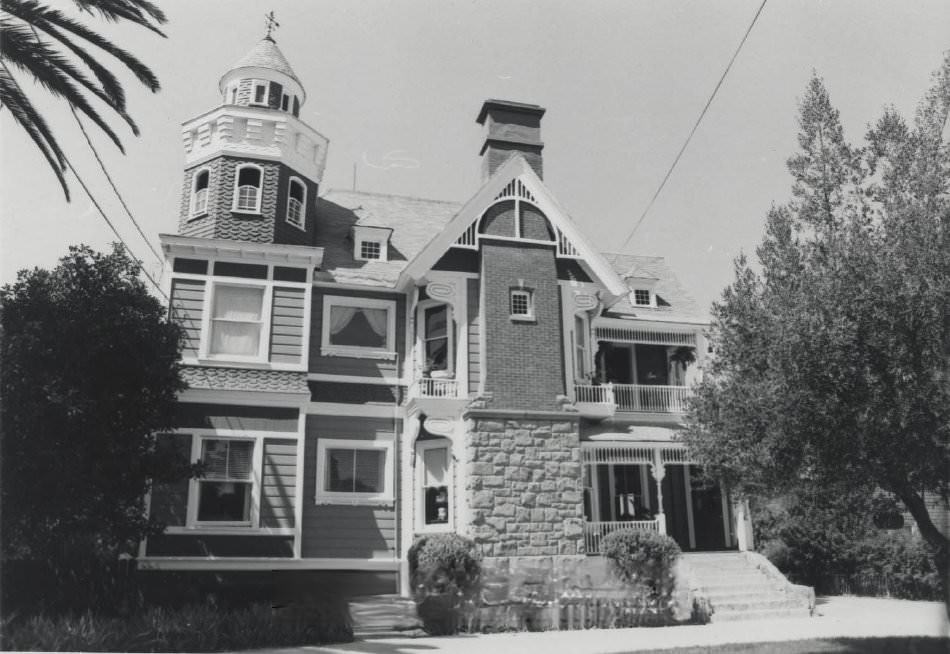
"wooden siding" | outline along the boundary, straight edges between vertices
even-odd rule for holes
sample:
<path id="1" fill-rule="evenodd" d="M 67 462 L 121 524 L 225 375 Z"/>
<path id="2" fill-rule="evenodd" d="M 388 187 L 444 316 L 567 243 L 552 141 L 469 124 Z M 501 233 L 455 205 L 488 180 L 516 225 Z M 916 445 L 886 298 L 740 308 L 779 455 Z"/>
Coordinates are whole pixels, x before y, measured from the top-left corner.
<path id="1" fill-rule="evenodd" d="M 151 516 L 168 526 L 184 526 L 186 522 L 189 486 L 190 482 L 187 478 L 173 482 L 156 483 L 152 489 L 149 512 Z M 190 460 L 192 443 L 192 434 L 168 434 L 159 436 L 164 439 L 172 439 L 175 450 L 182 454 L 186 460 Z"/>
<path id="2" fill-rule="evenodd" d="M 301 364 L 303 353 L 303 338 L 305 299 L 305 289 L 274 286 L 273 292 L 272 327 L 270 338 L 270 358 L 271 362 L 292 363 Z"/>
<path id="3" fill-rule="evenodd" d="M 397 405 L 405 394 L 406 387 L 375 384 L 368 384 L 310 381 L 308 383 L 311 394 L 311 401 L 356 404 L 368 404 L 380 406 L 391 405 Z"/>
<path id="4" fill-rule="evenodd" d="M 397 375 L 397 361 L 401 369 L 404 368 L 406 342 L 406 304 L 404 295 L 375 292 L 355 292 L 347 290 L 314 287 L 312 298 L 312 310 L 309 372 L 382 378 Z M 323 299 L 325 295 L 335 296 L 362 297 L 396 301 L 395 348 L 397 359 L 376 359 L 339 356 L 321 356 Z"/>
<path id="5" fill-rule="evenodd" d="M 294 514 L 297 465 L 297 440 L 279 439 L 266 438 L 264 442 L 260 518 L 262 527 L 275 528 L 291 528 L 295 526 Z"/>
<path id="6" fill-rule="evenodd" d="M 177 407 L 176 426 L 180 428 L 209 428 L 265 431 L 276 432 L 296 432 L 298 427 L 299 410 L 295 408 L 263 407 L 193 403 L 179 403 Z"/>
<path id="7" fill-rule="evenodd" d="M 182 355 L 188 357 L 197 357 L 199 352 L 202 323 L 205 288 L 204 280 L 174 279 L 172 283 L 171 294 L 172 318 L 181 324 L 185 333 L 185 337 Z"/>
<path id="8" fill-rule="evenodd" d="M 315 500 L 317 477 L 317 445 L 319 438 L 350 439 L 357 441 L 395 438 L 395 430 L 402 426 L 390 419 L 308 415 L 306 433 L 303 496 L 302 557 L 354 558 L 395 557 L 397 527 L 395 506 L 316 505 Z M 395 462 L 391 459 L 387 464 L 394 468 Z M 395 489 L 400 488 L 396 478 Z M 393 458 L 398 453 L 394 447 Z"/>
<path id="9" fill-rule="evenodd" d="M 480 345 L 479 296 L 479 279 L 467 279 L 467 287 L 468 351 L 469 393 L 479 393 L 481 359 Z"/>

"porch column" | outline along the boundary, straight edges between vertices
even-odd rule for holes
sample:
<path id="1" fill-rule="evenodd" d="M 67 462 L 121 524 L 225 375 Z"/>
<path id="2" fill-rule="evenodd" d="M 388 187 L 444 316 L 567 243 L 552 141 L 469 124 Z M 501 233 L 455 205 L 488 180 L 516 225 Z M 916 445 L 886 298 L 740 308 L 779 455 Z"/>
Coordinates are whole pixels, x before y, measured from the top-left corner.
<path id="1" fill-rule="evenodd" d="M 665 535 L 667 532 L 667 528 L 665 514 L 663 511 L 663 505 L 662 482 L 665 476 L 665 466 L 662 462 L 661 457 L 661 450 L 658 448 L 653 451 L 653 461 L 651 465 L 652 472 L 656 483 L 657 495 L 657 511 L 654 516 L 657 521 L 658 533 Z"/>
<path id="2" fill-rule="evenodd" d="M 754 548 L 752 533 L 751 522 L 749 515 L 747 499 L 738 501 L 735 505 L 735 523 L 738 551 L 747 551 Z"/>

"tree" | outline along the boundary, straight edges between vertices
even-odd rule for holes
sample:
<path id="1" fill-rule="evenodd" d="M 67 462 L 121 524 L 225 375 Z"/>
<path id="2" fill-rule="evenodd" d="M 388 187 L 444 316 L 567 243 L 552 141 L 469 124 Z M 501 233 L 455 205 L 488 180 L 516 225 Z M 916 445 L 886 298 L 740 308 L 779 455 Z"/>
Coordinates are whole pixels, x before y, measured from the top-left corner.
<path id="1" fill-rule="evenodd" d="M 24 129 L 54 171 L 69 201 L 69 190 L 64 175 L 67 165 L 65 156 L 48 124 L 13 76 L 9 65 L 28 74 L 51 93 L 88 117 L 124 152 L 121 142 L 113 129 L 100 114 L 90 99 L 96 98 L 123 119 L 137 137 L 139 130 L 127 112 L 124 89 L 114 74 L 86 49 L 92 46 L 118 60 L 154 93 L 160 89 L 155 74 L 137 58 L 83 24 L 34 0 L 0 0 L 0 105 L 8 109 L 16 122 Z M 108 22 L 129 21 L 164 36 L 155 25 L 167 22 L 164 13 L 148 0 L 72 0 L 82 12 L 98 14 Z"/>
<path id="2" fill-rule="evenodd" d="M 950 57 L 948 53 L 911 126 L 892 108 L 868 130 L 863 147 L 849 145 L 821 78 L 813 77 L 800 104 L 800 151 L 787 162 L 794 180 L 791 201 L 768 212 L 765 238 L 757 250 L 760 267 L 755 268 L 742 256 L 736 261 L 735 279 L 714 306 L 712 338 L 716 355 L 696 392 L 685 440 L 700 462 L 742 494 L 775 494 L 805 485 L 828 492 L 842 484 L 852 489 L 882 489 L 897 496 L 914 518 L 945 580 L 947 575 L 948 539 L 937 530 L 924 504 L 923 491 L 947 497 L 950 458 L 950 147 L 944 136 L 950 113 Z"/>
<path id="3" fill-rule="evenodd" d="M 172 428 L 177 393 L 184 388 L 178 361 L 182 332 L 138 278 L 139 268 L 118 245 L 111 254 L 96 253 L 87 247 L 73 247 L 54 270 L 21 271 L 16 282 L 0 288 L 0 341 L 2 406 L 0 410 L 0 502 L 4 572 L 15 561 L 49 562 L 44 570 L 59 577 L 75 571 L 72 564 L 115 561 L 121 553 L 134 555 L 142 538 L 163 528 L 146 516 L 145 498 L 151 483 L 189 477 L 193 469 L 156 434 Z"/>

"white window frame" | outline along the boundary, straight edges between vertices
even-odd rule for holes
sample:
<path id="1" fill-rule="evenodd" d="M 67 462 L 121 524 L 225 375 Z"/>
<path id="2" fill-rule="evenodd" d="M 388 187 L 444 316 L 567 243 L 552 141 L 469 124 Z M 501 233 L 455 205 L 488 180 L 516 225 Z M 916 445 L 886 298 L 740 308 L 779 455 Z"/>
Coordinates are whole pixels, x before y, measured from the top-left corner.
<path id="1" fill-rule="evenodd" d="M 393 460 L 394 445 L 392 439 L 361 440 L 318 437 L 315 479 L 314 504 L 356 505 L 377 505 L 382 504 L 391 505 L 395 502 Z M 383 491 L 379 493 L 362 493 L 336 492 L 324 490 L 326 481 L 327 449 L 382 451 L 385 455 L 382 463 L 383 475 Z"/>
<path id="2" fill-rule="evenodd" d="M 650 289 L 636 288 L 630 292 L 631 300 L 631 304 L 635 307 L 651 307 L 655 306 L 655 294 Z M 637 292 L 646 292 L 648 301 L 644 303 L 639 302 L 637 298 Z"/>
<path id="3" fill-rule="evenodd" d="M 385 255 L 387 248 L 384 241 L 369 239 L 362 239 L 358 242 L 355 257 L 356 259 L 362 261 L 386 261 L 386 257 Z M 379 257 L 367 257 L 363 255 L 363 248 L 364 244 L 375 245 L 379 248 Z"/>
<path id="4" fill-rule="evenodd" d="M 425 366 L 427 340 L 425 330 L 425 312 L 430 309 L 442 306 L 446 307 L 447 317 L 447 328 L 448 343 L 447 366 L 445 372 L 449 378 L 454 378 L 456 353 L 454 328 L 453 330 L 454 312 L 453 306 L 449 303 L 432 300 L 427 300 L 418 304 L 416 320 L 417 332 L 417 344 L 422 360 L 422 370 Z"/>
<path id="5" fill-rule="evenodd" d="M 307 187 L 303 180 L 295 176 L 291 176 L 288 181 L 287 194 L 286 222 L 302 231 L 306 231 L 307 201 Z M 303 190 L 303 198 L 300 211 L 299 223 L 292 218 L 291 213 L 291 203 L 293 199 L 291 196 L 291 189 L 294 183 L 298 183 Z"/>
<path id="6" fill-rule="evenodd" d="M 511 320 L 516 320 L 531 321 L 535 320 L 534 294 L 530 289 L 522 288 L 511 288 L 509 292 L 509 312 Z M 516 295 L 522 295 L 526 297 L 527 309 L 527 313 L 512 313 L 513 301 Z"/>
<path id="7" fill-rule="evenodd" d="M 323 306 L 321 332 L 321 356 L 343 356 L 356 358 L 395 359 L 396 333 L 396 301 L 370 298 L 325 295 L 323 299 Z M 372 309 L 383 309 L 387 311 L 387 333 L 384 347 L 380 348 L 365 346 L 347 346 L 330 344 L 330 321 L 331 309 L 335 306 L 341 306 Z"/>
<path id="8" fill-rule="evenodd" d="M 456 519 L 455 513 L 454 462 L 450 440 L 445 438 L 423 441 L 417 441 L 415 445 L 415 470 L 414 491 L 416 500 L 415 527 L 417 533 L 429 533 L 454 532 Z M 446 473 L 446 486 L 448 494 L 447 503 L 449 516 L 447 523 L 425 524 L 425 467 L 424 458 L 425 452 L 434 449 L 446 449 L 447 468 Z"/>
<path id="9" fill-rule="evenodd" d="M 232 528 L 249 531 L 258 529 L 260 524 L 261 474 L 263 455 L 263 437 L 243 434 L 222 434 L 209 432 L 197 433 L 193 429 L 184 433 L 192 433 L 192 462 L 201 460 L 203 442 L 207 440 L 222 440 L 251 442 L 253 447 L 252 458 L 251 491 L 249 514 L 249 521 L 198 521 L 198 514 L 200 491 L 200 484 L 205 481 L 215 481 L 202 478 L 190 479 L 186 523 L 186 527 L 198 530 L 212 530 L 216 528 Z"/>
<path id="10" fill-rule="evenodd" d="M 244 214 L 261 214 L 262 199 L 264 183 L 264 169 L 259 165 L 248 163 L 238 165 L 235 169 L 232 211 Z M 248 168 L 253 168 L 259 171 L 259 184 L 257 188 L 256 203 L 254 209 L 240 208 L 239 203 L 239 180 L 241 171 Z"/>
<path id="11" fill-rule="evenodd" d="M 273 285 L 265 280 L 255 284 L 253 280 L 227 281 L 211 278 L 210 286 L 206 291 L 206 304 L 204 308 L 204 316 L 200 352 L 200 359 L 262 363 L 267 363 L 270 339 Z M 257 355 L 220 354 L 211 352 L 211 345 L 213 325 L 214 300 L 219 287 L 232 287 L 262 289 L 261 332 Z"/>
<path id="12" fill-rule="evenodd" d="M 197 218 L 208 214 L 208 206 L 211 187 L 211 168 L 204 166 L 196 170 L 192 178 L 191 198 L 190 207 L 190 218 Z M 208 175 L 208 184 L 206 188 L 205 203 L 205 207 L 199 210 L 197 206 L 197 186 L 198 178 L 205 173 Z"/>
<path id="13" fill-rule="evenodd" d="M 587 377 L 590 372 L 591 333 L 587 316 L 574 314 L 574 340 L 573 347 L 575 362 L 575 380 L 579 382 L 587 382 Z M 583 347 L 579 344 L 578 335 L 578 322 L 584 331 L 584 343 Z M 580 356 L 577 355 L 580 350 L 581 352 Z"/>

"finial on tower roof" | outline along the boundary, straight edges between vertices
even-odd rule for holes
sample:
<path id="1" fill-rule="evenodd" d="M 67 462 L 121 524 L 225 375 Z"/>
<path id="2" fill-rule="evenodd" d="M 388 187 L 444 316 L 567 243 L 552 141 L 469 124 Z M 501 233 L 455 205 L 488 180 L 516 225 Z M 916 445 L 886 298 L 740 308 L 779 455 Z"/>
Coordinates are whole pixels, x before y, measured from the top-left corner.
<path id="1" fill-rule="evenodd" d="M 277 22 L 272 10 L 267 14 L 265 15 L 266 29 L 266 34 L 265 38 L 269 40 L 274 41 L 272 35 L 272 31 L 279 28 L 280 24 Z"/>

